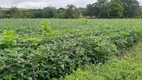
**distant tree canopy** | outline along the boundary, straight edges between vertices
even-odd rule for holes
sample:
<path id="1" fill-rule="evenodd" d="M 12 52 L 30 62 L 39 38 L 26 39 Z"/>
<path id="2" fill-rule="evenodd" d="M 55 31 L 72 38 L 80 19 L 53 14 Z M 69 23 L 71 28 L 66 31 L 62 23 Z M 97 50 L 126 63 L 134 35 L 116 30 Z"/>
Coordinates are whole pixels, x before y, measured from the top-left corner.
<path id="1" fill-rule="evenodd" d="M 66 13 L 65 14 L 65 18 L 78 18 L 79 16 L 79 12 L 75 6 L 71 4 L 69 5 L 67 5 Z"/>
<path id="2" fill-rule="evenodd" d="M 57 13 L 57 9 L 54 7 L 48 6 L 50 7 L 43 8 L 42 12 L 41 10 L 42 14 L 41 12 L 43 18 L 55 18 Z"/>
<path id="3" fill-rule="evenodd" d="M 86 11 L 86 15 L 89 16 L 96 16 L 98 18 L 133 18 L 137 16 L 139 12 L 137 12 L 139 8 L 139 2 L 136 0 L 109 0 L 111 1 L 107 0 L 97 0 L 97 2 L 92 4 L 88 4 L 86 8 L 87 9 Z"/>
<path id="4" fill-rule="evenodd" d="M 46 7 L 42 9 L 21 9 L 14 7 L 8 9 L 2 8 L 0 8 L 0 18 L 73 18 L 88 17 L 88 15 L 91 19 L 91 17 L 96 18 L 136 18 L 142 18 L 142 8 L 137 0 L 97 0 L 97 2 L 90 4 L 87 5 L 86 8 L 78 8 L 74 5 L 70 4 L 65 7 L 67 8 L 60 8 L 58 9 L 54 7 L 50 6 Z"/>
<path id="5" fill-rule="evenodd" d="M 121 18 L 123 15 L 124 9 L 125 8 L 121 5 L 120 0 L 111 0 L 113 1 L 109 2 L 107 9 L 107 16 L 110 18 Z"/>
<path id="6" fill-rule="evenodd" d="M 138 10 L 139 6 L 139 2 L 136 0 L 121 0 L 121 4 L 123 5 L 124 9 L 123 16 L 126 17 L 131 18 L 135 16 L 136 16 L 136 11 Z"/>

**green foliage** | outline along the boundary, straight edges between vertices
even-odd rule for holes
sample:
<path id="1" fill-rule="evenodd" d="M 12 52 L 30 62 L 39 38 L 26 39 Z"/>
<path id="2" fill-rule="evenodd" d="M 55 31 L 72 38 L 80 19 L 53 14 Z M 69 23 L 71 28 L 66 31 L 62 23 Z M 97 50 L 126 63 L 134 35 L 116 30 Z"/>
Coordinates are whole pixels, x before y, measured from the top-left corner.
<path id="1" fill-rule="evenodd" d="M 67 9 L 65 14 L 65 18 L 79 18 L 79 15 L 77 9 L 74 5 L 70 4 L 71 5 L 67 5 Z"/>
<path id="2" fill-rule="evenodd" d="M 107 12 L 108 2 L 110 1 L 106 0 L 97 0 L 97 2 L 92 4 L 88 4 L 86 8 L 87 8 L 86 15 L 89 16 L 96 16 L 98 18 L 107 18 Z"/>
<path id="3" fill-rule="evenodd" d="M 43 25 L 43 31 L 48 32 L 52 31 L 51 30 L 50 26 L 49 28 L 50 24 L 49 21 L 45 21 Z"/>
<path id="4" fill-rule="evenodd" d="M 80 24 L 85 25 L 89 24 L 88 23 L 88 19 L 86 18 L 79 18 L 80 22 Z"/>
<path id="5" fill-rule="evenodd" d="M 56 18 L 65 18 L 66 9 L 62 8 L 59 8 L 56 15 L 57 15 Z"/>
<path id="6" fill-rule="evenodd" d="M 138 45 L 134 47 L 129 51 L 125 55 L 122 60 L 115 58 L 117 57 L 113 57 L 113 59 L 104 64 L 92 65 L 82 69 L 78 69 L 77 71 L 74 71 L 74 73 L 70 75 L 66 76 L 64 80 L 141 80 L 142 78 L 142 58 L 141 58 L 142 56 L 141 51 L 142 45 L 140 42 Z"/>
<path id="7" fill-rule="evenodd" d="M 124 9 L 123 16 L 126 18 L 131 18 L 137 15 L 137 9 L 139 8 L 139 4 L 138 0 L 120 0 L 122 5 L 123 5 Z"/>
<path id="8" fill-rule="evenodd" d="M 19 10 L 15 7 L 14 7 L 10 8 L 10 9 L 7 13 L 9 14 L 11 18 L 18 18 L 19 16 Z"/>
<path id="9" fill-rule="evenodd" d="M 141 14 L 139 2 L 136 0 L 97 0 L 97 2 L 95 3 L 89 4 L 84 8 L 80 7 L 78 8 L 72 4 L 67 5 L 67 7 L 65 8 L 60 8 L 58 9 L 54 7 L 50 6 L 48 6 L 42 9 L 30 9 L 11 7 L 13 8 L 0 8 L 0 18 L 68 18 L 68 19 L 84 17 L 91 18 L 122 18 L 141 18 Z M 124 11 L 123 9 L 124 7 Z"/>
<path id="10" fill-rule="evenodd" d="M 132 46 L 135 43 L 141 40 L 142 38 L 142 29 L 141 24 L 142 26 L 141 20 L 118 20 L 120 19 L 114 20 L 106 20 L 101 19 L 103 20 L 96 19 L 98 20 L 79 19 L 61 19 L 63 20 L 55 19 L 49 19 L 48 21 L 44 19 L 24 19 L 26 20 L 20 19 L 17 20 L 13 19 L 9 20 L 7 19 L 3 19 L 5 20 L 0 20 L 0 56 L 0 79 L 3 80 L 7 79 L 16 80 L 24 80 L 31 79 L 32 77 L 32 65 L 33 60 L 35 64 L 35 70 L 36 78 L 39 80 L 49 80 L 53 78 L 63 78 L 66 74 L 71 74 L 73 70 L 75 70 L 80 67 L 85 66 L 90 64 L 105 63 L 111 56 L 116 55 L 122 50 Z M 44 22 L 42 25 L 40 23 Z M 5 45 L 7 46 L 2 46 Z"/>
<path id="11" fill-rule="evenodd" d="M 14 46 L 16 43 L 17 37 L 14 33 L 13 31 L 5 30 L 2 35 L 0 39 L 0 42 L 1 48 L 5 49 L 3 48 L 9 48 L 14 47 Z"/>
<path id="12" fill-rule="evenodd" d="M 43 8 L 42 13 L 42 17 L 45 18 L 55 18 L 57 13 L 57 9 L 54 7 L 48 6 L 50 7 Z"/>
<path id="13" fill-rule="evenodd" d="M 142 18 L 142 6 L 140 6 L 137 10 L 136 18 Z"/>
<path id="14" fill-rule="evenodd" d="M 96 3 L 88 4 L 86 8 L 87 9 L 86 12 L 86 16 L 94 16 L 98 18 L 123 18 L 121 17 L 128 18 L 134 18 L 134 17 L 139 15 L 140 18 L 140 12 L 138 10 L 139 6 L 139 2 L 136 0 L 97 0 L 97 1 Z"/>
<path id="15" fill-rule="evenodd" d="M 120 0 L 112 0 L 109 4 L 108 8 L 107 9 L 108 17 L 111 18 L 121 18 L 123 14 L 124 9 L 125 8 L 121 5 Z"/>

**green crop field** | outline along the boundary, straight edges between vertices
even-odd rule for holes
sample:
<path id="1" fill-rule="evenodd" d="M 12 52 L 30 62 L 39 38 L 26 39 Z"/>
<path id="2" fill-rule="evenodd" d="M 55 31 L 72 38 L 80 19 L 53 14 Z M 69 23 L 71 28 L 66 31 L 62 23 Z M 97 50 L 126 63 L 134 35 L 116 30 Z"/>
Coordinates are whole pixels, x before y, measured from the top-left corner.
<path id="1" fill-rule="evenodd" d="M 104 64 L 100 64 L 94 65 L 94 64 L 90 66 L 90 65 L 86 67 L 77 69 L 77 71 L 75 71 L 71 74 L 65 77 L 64 79 L 62 78 L 59 80 L 142 80 L 142 43 L 140 42 L 138 43 L 124 52 L 123 53 L 123 58 L 120 59 L 117 55 L 117 57 L 114 56 L 108 61 Z"/>
<path id="2" fill-rule="evenodd" d="M 32 80 L 32 77 L 36 77 L 37 80 L 50 80 L 54 78 L 59 79 L 57 78 L 62 78 L 71 73 L 78 68 L 88 65 L 92 64 L 103 63 L 110 59 L 111 56 L 116 55 L 121 55 L 121 52 L 138 42 L 142 40 L 142 19 L 86 19 L 82 18 L 80 19 L 1 19 L 0 22 L 0 80 Z"/>

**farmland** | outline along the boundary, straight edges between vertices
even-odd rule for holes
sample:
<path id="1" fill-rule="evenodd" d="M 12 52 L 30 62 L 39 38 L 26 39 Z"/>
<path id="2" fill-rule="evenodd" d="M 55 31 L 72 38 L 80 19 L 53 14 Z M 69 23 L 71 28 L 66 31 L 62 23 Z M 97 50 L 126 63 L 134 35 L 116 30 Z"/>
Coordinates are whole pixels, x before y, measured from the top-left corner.
<path id="1" fill-rule="evenodd" d="M 125 54 L 122 59 L 120 59 L 117 57 L 111 57 L 113 58 L 104 64 L 101 64 L 89 66 L 81 69 L 79 69 L 72 74 L 67 76 L 66 77 L 64 80 L 142 80 L 142 52 L 141 54 L 142 50 L 142 44 L 141 42 L 139 43 L 128 50 L 129 51 L 124 52 Z"/>
<path id="2" fill-rule="evenodd" d="M 111 56 L 117 55 L 121 55 L 121 52 L 132 46 L 137 42 L 141 41 L 142 35 L 142 19 L 94 19 L 90 20 L 81 18 L 82 19 L 6 19 L 0 20 L 0 80 L 32 80 L 32 76 L 39 80 L 49 80 L 53 78 L 62 78 L 66 75 L 72 73 L 72 71 L 84 66 L 92 64 L 103 63 L 110 59 Z"/>

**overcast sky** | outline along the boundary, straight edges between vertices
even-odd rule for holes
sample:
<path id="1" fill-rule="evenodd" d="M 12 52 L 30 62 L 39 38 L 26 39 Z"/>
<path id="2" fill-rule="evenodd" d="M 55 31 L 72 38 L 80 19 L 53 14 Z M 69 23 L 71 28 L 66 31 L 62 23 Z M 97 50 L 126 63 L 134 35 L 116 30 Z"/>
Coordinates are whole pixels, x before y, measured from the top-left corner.
<path id="1" fill-rule="evenodd" d="M 56 8 L 63 7 L 64 7 L 68 4 L 73 4 L 78 7 L 85 7 L 87 4 L 96 2 L 96 0 L 0 0 L 0 7 L 11 7 L 15 6 L 13 7 L 24 8 L 41 8 L 49 6 L 58 7 Z M 142 5 L 142 0 L 138 0 L 141 5 Z"/>

